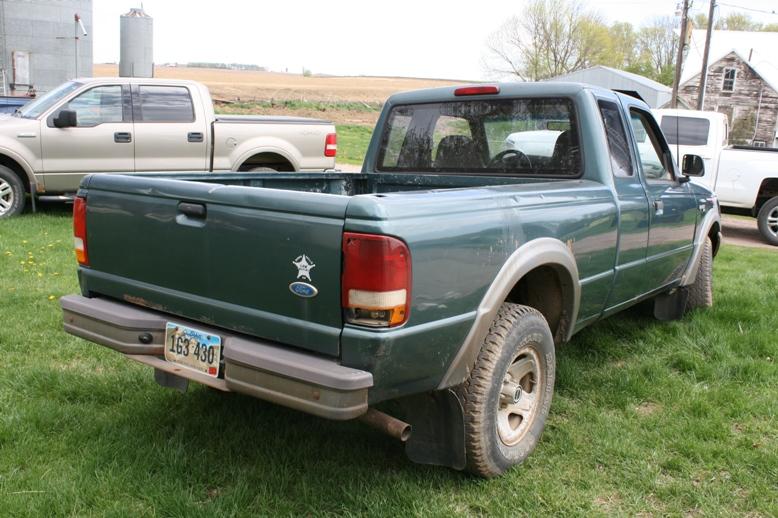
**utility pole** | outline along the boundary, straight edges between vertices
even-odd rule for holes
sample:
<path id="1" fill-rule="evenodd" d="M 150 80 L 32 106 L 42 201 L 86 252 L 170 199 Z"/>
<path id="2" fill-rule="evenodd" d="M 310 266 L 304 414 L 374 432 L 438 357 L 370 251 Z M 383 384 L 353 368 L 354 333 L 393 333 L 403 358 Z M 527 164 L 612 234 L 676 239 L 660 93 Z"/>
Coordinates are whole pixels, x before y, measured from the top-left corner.
<path id="1" fill-rule="evenodd" d="M 700 79 L 697 103 L 697 110 L 703 110 L 706 87 L 708 68 L 709 52 L 713 26 L 714 22 L 713 18 L 716 5 L 716 0 L 710 0 L 710 4 L 708 18 L 708 22 L 701 74 Z"/>
<path id="2" fill-rule="evenodd" d="M 671 108 L 677 108 L 678 100 L 678 95 L 679 85 L 685 46 L 688 20 L 688 14 L 690 7 L 690 0 L 684 0 L 681 21 L 680 37 L 675 67 L 675 73 L 672 92 L 671 103 Z"/>

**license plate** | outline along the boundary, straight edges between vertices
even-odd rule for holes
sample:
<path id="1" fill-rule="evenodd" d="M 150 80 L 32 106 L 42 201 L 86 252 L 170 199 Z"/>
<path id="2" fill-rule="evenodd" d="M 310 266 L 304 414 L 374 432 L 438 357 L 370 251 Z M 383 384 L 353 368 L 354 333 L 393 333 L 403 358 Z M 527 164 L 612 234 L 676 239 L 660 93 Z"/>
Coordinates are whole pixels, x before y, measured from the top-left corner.
<path id="1" fill-rule="evenodd" d="M 173 322 L 168 322 L 166 326 L 165 347 L 165 360 L 176 363 L 213 377 L 218 377 L 221 346 L 221 337 L 212 334 Z"/>

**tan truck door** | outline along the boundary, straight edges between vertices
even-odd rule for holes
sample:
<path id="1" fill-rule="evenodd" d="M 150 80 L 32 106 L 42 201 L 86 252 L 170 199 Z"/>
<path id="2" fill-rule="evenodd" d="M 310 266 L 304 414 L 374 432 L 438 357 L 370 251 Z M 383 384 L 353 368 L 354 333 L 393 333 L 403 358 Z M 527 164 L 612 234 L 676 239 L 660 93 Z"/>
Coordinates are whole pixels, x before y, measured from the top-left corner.
<path id="1" fill-rule="evenodd" d="M 206 171 L 208 167 L 208 124 L 203 113 L 201 101 L 196 91 L 185 86 L 171 85 L 132 85 L 134 122 L 135 126 L 135 171 Z"/>
<path id="2" fill-rule="evenodd" d="M 63 104 L 41 122 L 41 136 L 43 175 L 47 192 L 75 192 L 82 177 L 86 174 L 96 172 L 130 172 L 134 170 L 134 144 L 129 91 L 128 86 L 103 84 L 83 91 Z M 76 112 L 76 127 L 56 128 L 53 121 L 63 109 Z"/>

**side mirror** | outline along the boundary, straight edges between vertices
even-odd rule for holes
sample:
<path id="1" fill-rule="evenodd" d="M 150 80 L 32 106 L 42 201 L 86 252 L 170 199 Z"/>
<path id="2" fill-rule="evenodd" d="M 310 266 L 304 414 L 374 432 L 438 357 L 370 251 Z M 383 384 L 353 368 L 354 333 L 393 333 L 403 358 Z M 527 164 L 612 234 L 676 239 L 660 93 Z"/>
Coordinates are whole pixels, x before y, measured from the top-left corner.
<path id="1" fill-rule="evenodd" d="M 75 111 L 71 110 L 66 110 L 62 109 L 58 114 L 52 121 L 53 125 L 58 128 L 77 127 L 77 115 Z"/>
<path id="2" fill-rule="evenodd" d="M 682 165 L 682 175 L 689 177 L 702 177 L 705 173 L 705 168 L 703 159 L 697 155 L 687 154 L 683 156 Z"/>

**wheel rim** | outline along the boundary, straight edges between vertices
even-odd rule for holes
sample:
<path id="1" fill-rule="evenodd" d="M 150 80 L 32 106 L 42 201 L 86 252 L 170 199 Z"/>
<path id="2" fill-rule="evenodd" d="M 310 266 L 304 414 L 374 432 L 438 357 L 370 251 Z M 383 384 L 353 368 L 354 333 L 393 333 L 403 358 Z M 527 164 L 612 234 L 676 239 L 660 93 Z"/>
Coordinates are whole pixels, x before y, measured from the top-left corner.
<path id="1" fill-rule="evenodd" d="M 544 389 L 543 385 L 542 364 L 539 354 L 532 348 L 526 348 L 519 352 L 510 365 L 503 380 L 498 404 L 497 417 L 497 428 L 500 439 L 506 446 L 513 446 L 520 442 L 531 426 L 540 407 L 541 395 Z"/>
<path id="2" fill-rule="evenodd" d="M 11 210 L 14 203 L 14 194 L 12 186 L 6 181 L 0 178 L 0 216 Z"/>
<path id="3" fill-rule="evenodd" d="M 767 216 L 766 220 L 768 229 L 774 236 L 778 236 L 778 207 L 775 207 Z"/>

